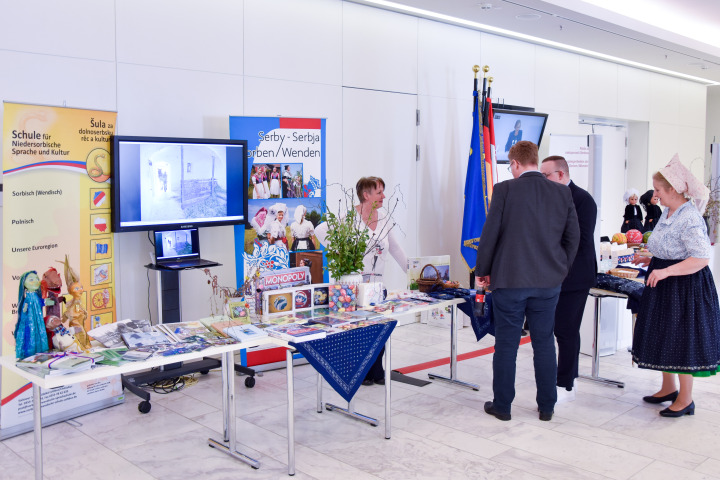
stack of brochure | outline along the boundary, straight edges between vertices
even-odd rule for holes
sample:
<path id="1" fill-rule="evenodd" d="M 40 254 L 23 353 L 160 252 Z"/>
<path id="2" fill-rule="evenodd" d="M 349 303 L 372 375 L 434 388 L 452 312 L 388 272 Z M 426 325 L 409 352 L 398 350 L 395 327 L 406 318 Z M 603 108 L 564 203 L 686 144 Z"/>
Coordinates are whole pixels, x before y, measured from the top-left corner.
<path id="1" fill-rule="evenodd" d="M 89 353 L 76 354 L 76 353 L 39 353 L 17 361 L 16 366 L 20 368 L 34 373 L 39 376 L 58 375 L 69 374 L 91 369 L 97 359 L 102 358 L 102 355 Z"/>

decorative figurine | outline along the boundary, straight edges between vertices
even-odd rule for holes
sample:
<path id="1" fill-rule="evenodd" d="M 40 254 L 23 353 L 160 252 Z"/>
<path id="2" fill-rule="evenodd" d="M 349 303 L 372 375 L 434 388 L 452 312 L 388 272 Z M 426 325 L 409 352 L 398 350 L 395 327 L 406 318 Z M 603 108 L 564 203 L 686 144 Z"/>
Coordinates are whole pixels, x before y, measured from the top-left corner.
<path id="1" fill-rule="evenodd" d="M 47 317 L 45 323 L 46 329 L 52 333 L 52 344 L 54 349 L 62 351 L 80 352 L 84 349 L 79 344 L 77 340 L 70 330 L 64 325 L 59 317 L 52 315 Z"/>
<path id="2" fill-rule="evenodd" d="M 50 267 L 43 275 L 41 283 L 41 291 L 45 306 L 45 313 L 44 320 L 47 331 L 49 345 L 54 344 L 52 340 L 54 333 L 55 327 L 51 328 L 48 325 L 50 318 L 54 317 L 58 318 L 58 323 L 61 315 L 61 309 L 60 304 L 66 301 L 65 297 L 61 295 L 62 279 L 56 268 Z"/>
<path id="3" fill-rule="evenodd" d="M 66 254 L 64 264 L 64 273 L 66 284 L 68 288 L 68 293 L 72 296 L 72 300 L 67 304 L 62 317 L 62 322 L 75 337 L 80 348 L 84 351 L 88 351 L 91 347 L 89 338 L 85 329 L 85 322 L 87 318 L 87 312 L 82 304 L 82 295 L 84 289 L 77 274 L 73 270 L 70 266 L 68 257 Z"/>
<path id="4" fill-rule="evenodd" d="M 18 304 L 18 319 L 15 330 L 13 333 L 16 341 L 16 357 L 20 359 L 49 350 L 42 309 L 44 304 L 40 294 L 40 280 L 36 271 L 27 271 L 20 277 Z"/>

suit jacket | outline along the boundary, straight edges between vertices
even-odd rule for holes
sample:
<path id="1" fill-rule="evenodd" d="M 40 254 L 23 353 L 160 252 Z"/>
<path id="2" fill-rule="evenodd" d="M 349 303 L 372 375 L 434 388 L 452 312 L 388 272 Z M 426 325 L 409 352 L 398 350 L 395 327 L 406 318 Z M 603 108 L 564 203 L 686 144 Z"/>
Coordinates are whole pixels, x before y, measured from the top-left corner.
<path id="1" fill-rule="evenodd" d="M 475 274 L 479 276 L 490 275 L 491 288 L 551 288 L 560 286 L 567 275 L 577 252 L 580 235 L 577 217 L 569 188 L 546 179 L 539 171 L 529 171 L 517 178 L 499 183 L 494 188 L 490 207 L 479 242 Z"/>
<path id="2" fill-rule="evenodd" d="M 596 285 L 597 272 L 597 265 L 595 249 L 594 233 L 597 217 L 597 206 L 592 196 L 585 190 L 577 186 L 572 181 L 568 184 L 578 218 L 580 233 L 580 238 L 578 250 L 569 272 L 562 285 L 562 291 L 588 290 Z"/>

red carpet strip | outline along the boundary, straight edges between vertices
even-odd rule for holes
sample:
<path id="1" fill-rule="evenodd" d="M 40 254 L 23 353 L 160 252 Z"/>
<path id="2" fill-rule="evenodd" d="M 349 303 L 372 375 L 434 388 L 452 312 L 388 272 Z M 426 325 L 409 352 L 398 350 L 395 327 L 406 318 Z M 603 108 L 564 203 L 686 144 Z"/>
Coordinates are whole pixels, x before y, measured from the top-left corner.
<path id="1" fill-rule="evenodd" d="M 403 374 L 407 374 L 440 366 L 450 364 L 450 357 L 443 358 L 410 366 L 400 368 L 394 370 Z M 458 355 L 456 360 L 460 361 L 489 354 L 494 352 L 494 347 L 489 347 L 483 349 Z M 530 343 L 530 336 L 521 338 L 520 345 Z"/>

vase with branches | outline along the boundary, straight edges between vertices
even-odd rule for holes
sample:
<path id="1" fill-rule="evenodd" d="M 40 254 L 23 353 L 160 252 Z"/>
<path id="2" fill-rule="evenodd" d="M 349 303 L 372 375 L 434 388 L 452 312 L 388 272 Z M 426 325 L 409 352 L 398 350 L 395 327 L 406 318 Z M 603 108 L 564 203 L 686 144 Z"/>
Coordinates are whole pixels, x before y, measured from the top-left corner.
<path id="1" fill-rule="evenodd" d="M 386 240 L 390 233 L 398 224 L 394 221 L 384 222 L 380 230 L 372 231 L 366 226 L 360 212 L 353 204 L 354 190 L 341 187 L 343 192 L 336 211 L 327 210 L 324 219 L 327 223 L 327 234 L 323 243 L 326 247 L 327 269 L 333 278 L 338 279 L 344 276 L 362 272 L 365 267 L 364 258 L 377 251 L 379 245 Z M 388 212 L 381 213 L 391 219 L 400 201 L 399 194 L 395 191 L 388 202 L 391 206 Z M 374 214 L 381 215 L 380 211 L 373 203 L 371 207 L 370 216 Z M 374 269 L 374 261 L 371 267 L 371 274 Z"/>

